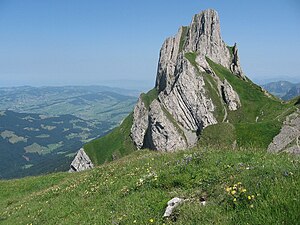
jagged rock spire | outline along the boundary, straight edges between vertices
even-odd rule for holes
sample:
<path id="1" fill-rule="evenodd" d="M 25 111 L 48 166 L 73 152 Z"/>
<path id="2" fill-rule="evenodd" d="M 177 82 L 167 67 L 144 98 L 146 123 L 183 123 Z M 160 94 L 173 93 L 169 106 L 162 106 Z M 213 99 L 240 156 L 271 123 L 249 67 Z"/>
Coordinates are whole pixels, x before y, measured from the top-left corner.
<path id="1" fill-rule="evenodd" d="M 214 9 L 208 9 L 194 16 L 189 27 L 181 27 L 175 37 L 170 37 L 164 42 L 160 52 L 155 88 L 159 92 L 157 97 L 147 108 L 141 96 L 135 108 L 133 124 L 131 131 L 131 137 L 138 148 L 148 148 L 165 151 L 171 151 L 192 146 L 197 143 L 198 136 L 204 128 L 210 125 L 218 123 L 215 114 L 216 107 L 209 93 L 207 85 L 212 85 L 207 83 L 204 76 L 213 73 L 207 61 L 206 57 L 230 70 L 239 77 L 244 78 L 238 59 L 236 44 L 231 50 L 224 42 L 221 37 L 219 15 Z M 214 91 L 227 106 L 229 110 L 237 110 L 240 106 L 239 96 L 237 94 L 226 80 L 221 80 L 216 76 L 213 77 L 216 87 Z"/>
<path id="2" fill-rule="evenodd" d="M 189 27 L 181 27 L 176 36 L 166 39 L 161 49 L 158 69 L 156 81 L 156 86 L 159 91 L 161 91 L 167 88 L 168 90 L 168 83 L 172 83 L 175 78 L 169 75 L 174 74 L 177 59 L 183 54 L 189 52 L 193 52 L 197 53 L 197 62 L 201 70 L 205 71 L 209 70 L 209 66 L 206 61 L 205 57 L 209 58 L 213 61 L 231 70 L 235 74 L 241 78 L 245 78 L 240 65 L 237 53 L 236 43 L 232 49 L 232 50 L 228 47 L 222 39 L 221 36 L 220 22 L 218 14 L 214 9 L 207 9 L 194 16 Z"/>

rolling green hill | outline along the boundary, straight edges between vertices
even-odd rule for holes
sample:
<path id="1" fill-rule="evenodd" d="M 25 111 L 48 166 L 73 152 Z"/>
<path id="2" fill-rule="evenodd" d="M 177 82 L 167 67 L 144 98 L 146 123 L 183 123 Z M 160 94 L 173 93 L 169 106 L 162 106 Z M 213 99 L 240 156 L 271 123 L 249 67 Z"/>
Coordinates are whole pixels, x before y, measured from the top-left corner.
<path id="1" fill-rule="evenodd" d="M 270 154 L 258 149 L 234 150 L 202 148 L 186 151 L 181 151 L 174 153 L 166 153 L 144 150 L 135 152 L 128 156 L 116 161 L 98 167 L 92 170 L 76 173 L 59 173 L 36 177 L 32 177 L 16 180 L 0 181 L 0 224 L 116 224 L 180 224 L 184 225 L 205 224 L 298 224 L 300 206 L 299 202 L 300 196 L 299 188 L 300 182 L 300 164 L 299 157 L 283 154 Z M 170 219 L 162 219 L 167 202 L 174 197 L 179 197 L 185 199 L 184 203 L 177 208 Z M 206 202 L 205 207 L 199 203 L 203 198 Z"/>
<path id="2" fill-rule="evenodd" d="M 31 113 L 18 113 L 7 110 L 5 111 L 0 111 L 0 178 L 13 178 L 52 172 L 55 171 L 65 171 L 69 169 L 69 166 L 77 151 L 81 148 L 83 144 L 93 139 L 105 134 L 110 130 L 114 123 L 88 120 L 84 120 L 71 115 L 49 116 Z"/>
<path id="3" fill-rule="evenodd" d="M 117 125 L 132 109 L 136 101 L 138 93 L 137 91 L 100 86 L 72 86 L 50 87 L 38 87 L 23 86 L 19 87 L 0 88 L 0 110 L 11 110 L 16 112 L 29 113 L 35 113 L 53 116 L 55 115 L 70 114 L 86 120 L 108 121 L 113 122 Z"/>
<path id="4" fill-rule="evenodd" d="M 117 126 L 120 122 L 132 109 L 136 101 L 136 92 L 127 90 L 98 86 L 73 86 L 51 87 L 33 87 L 25 86 L 21 87 L 0 88 L 0 179 L 5 179 L 36 175 L 57 171 L 67 171 L 76 153 L 83 145 L 91 140 L 102 136 Z"/>

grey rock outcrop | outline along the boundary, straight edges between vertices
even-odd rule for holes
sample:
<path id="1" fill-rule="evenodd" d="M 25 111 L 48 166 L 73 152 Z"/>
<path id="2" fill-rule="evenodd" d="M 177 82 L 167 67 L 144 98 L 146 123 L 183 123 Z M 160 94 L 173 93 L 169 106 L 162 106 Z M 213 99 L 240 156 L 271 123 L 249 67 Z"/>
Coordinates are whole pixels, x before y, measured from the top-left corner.
<path id="1" fill-rule="evenodd" d="M 83 148 L 81 148 L 78 152 L 71 164 L 70 167 L 69 172 L 77 172 L 89 169 L 92 169 L 94 166 L 92 162 L 88 156 L 85 152 Z"/>
<path id="2" fill-rule="evenodd" d="M 238 94 L 233 89 L 232 87 L 226 79 L 225 79 L 221 85 L 221 93 L 224 101 L 228 106 L 229 110 L 234 111 L 241 107 L 241 103 Z"/>
<path id="3" fill-rule="evenodd" d="M 148 110 L 145 105 L 145 104 L 142 99 L 141 95 L 134 109 L 133 120 L 133 124 L 131 128 L 131 137 L 135 145 L 138 149 L 141 149 L 143 147 L 144 139 L 148 126 Z"/>
<path id="4" fill-rule="evenodd" d="M 238 51 L 237 44 L 235 43 L 232 49 L 232 62 L 230 66 L 230 70 L 235 74 L 243 78 L 243 79 L 247 79 L 246 78 L 241 69 L 240 63 L 238 55 Z"/>
<path id="5" fill-rule="evenodd" d="M 282 151 L 296 154 L 300 154 L 300 112 L 298 109 L 298 111 L 288 116 L 287 117 L 281 129 L 280 133 L 276 136 L 275 136 L 273 140 L 268 147 L 268 151 L 271 152 L 277 153 Z"/>
<path id="6" fill-rule="evenodd" d="M 158 101 L 154 100 L 150 106 L 149 119 L 150 117 L 149 126 L 145 139 L 145 147 L 156 150 L 167 151 L 173 151 L 177 149 L 184 149 L 188 147 L 187 142 L 185 139 L 184 133 L 181 132 L 181 128 L 176 125 L 175 122 L 168 118 L 168 113 Z"/>
<path id="7" fill-rule="evenodd" d="M 206 76 L 210 76 L 218 84 L 218 88 L 214 88 L 221 100 L 227 105 L 229 110 L 237 110 L 241 105 L 239 97 L 230 84 L 225 80 L 221 81 L 213 72 L 208 63 L 206 57 L 230 70 L 239 77 L 243 78 L 244 76 L 239 63 L 236 44 L 233 48 L 233 54 L 221 38 L 219 17 L 216 11 L 209 9 L 194 16 L 189 27 L 181 27 L 175 37 L 168 38 L 163 44 L 160 53 L 155 87 L 158 93 L 157 97 L 147 109 L 141 97 L 134 110 L 134 116 L 133 125 L 131 129 L 131 137 L 137 148 L 148 148 L 163 151 L 172 151 L 194 146 L 197 142 L 199 135 L 204 128 L 210 125 L 218 123 L 217 119 L 215 115 L 216 107 L 210 94 L 207 85 L 209 85 Z"/>
<path id="8" fill-rule="evenodd" d="M 182 203 L 183 203 L 184 200 L 180 198 L 176 197 L 174 198 L 169 201 L 168 201 L 166 209 L 164 214 L 163 217 L 170 217 L 175 209 Z"/>

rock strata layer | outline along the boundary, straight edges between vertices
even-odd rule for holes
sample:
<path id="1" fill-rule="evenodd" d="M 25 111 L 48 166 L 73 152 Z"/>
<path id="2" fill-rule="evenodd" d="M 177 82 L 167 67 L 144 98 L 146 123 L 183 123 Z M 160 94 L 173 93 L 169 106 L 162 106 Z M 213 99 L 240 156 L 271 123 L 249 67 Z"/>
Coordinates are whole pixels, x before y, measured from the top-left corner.
<path id="1" fill-rule="evenodd" d="M 78 152 L 71 164 L 70 167 L 69 172 L 77 172 L 93 168 L 94 166 L 92 162 L 88 156 L 85 152 L 83 148 L 81 148 Z"/>
<path id="2" fill-rule="evenodd" d="M 131 129 L 131 137 L 137 148 L 148 148 L 163 151 L 172 151 L 194 146 L 197 142 L 199 135 L 204 128 L 210 125 L 218 123 L 215 113 L 216 107 L 210 94 L 208 89 L 207 76 L 211 76 L 218 85 L 214 90 L 229 110 L 237 110 L 241 105 L 239 97 L 230 84 L 225 80 L 220 80 L 212 71 L 207 61 L 207 58 L 225 67 L 230 70 L 237 76 L 241 78 L 245 77 L 240 66 L 238 54 L 237 46 L 229 48 L 221 38 L 219 17 L 216 11 L 209 9 L 194 16 L 189 27 L 181 27 L 175 37 L 170 37 L 164 42 L 160 52 L 155 88 L 157 92 L 156 100 L 146 103 L 141 96 L 134 110 L 134 114 L 133 125 Z"/>

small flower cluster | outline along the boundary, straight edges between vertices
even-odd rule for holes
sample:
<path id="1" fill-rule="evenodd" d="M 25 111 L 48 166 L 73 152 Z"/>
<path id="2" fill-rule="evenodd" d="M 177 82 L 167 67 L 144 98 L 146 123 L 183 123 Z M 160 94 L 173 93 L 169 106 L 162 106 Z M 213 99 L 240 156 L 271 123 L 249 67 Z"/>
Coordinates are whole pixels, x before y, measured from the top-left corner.
<path id="1" fill-rule="evenodd" d="M 136 186 L 137 188 L 140 187 L 146 183 L 153 181 L 157 181 L 158 177 L 158 176 L 155 172 L 151 172 L 147 169 L 148 174 L 139 179 L 136 183 Z"/>
<path id="2" fill-rule="evenodd" d="M 121 195 L 124 196 L 125 196 L 147 184 L 156 185 L 157 185 L 158 180 L 158 176 L 156 172 L 152 171 L 150 166 L 148 169 L 147 167 L 147 174 L 144 175 L 136 181 L 135 185 L 131 186 L 132 187 L 124 186 L 121 190 Z"/>
<path id="3" fill-rule="evenodd" d="M 243 183 L 239 182 L 231 186 L 227 186 L 225 189 L 225 190 L 230 197 L 230 201 L 232 201 L 234 206 L 236 206 L 240 204 L 249 205 L 251 209 L 252 208 L 254 207 L 253 204 L 256 198 L 257 195 L 258 197 L 258 193 L 256 196 L 253 194 L 249 194 L 247 190 L 242 184 Z"/>

